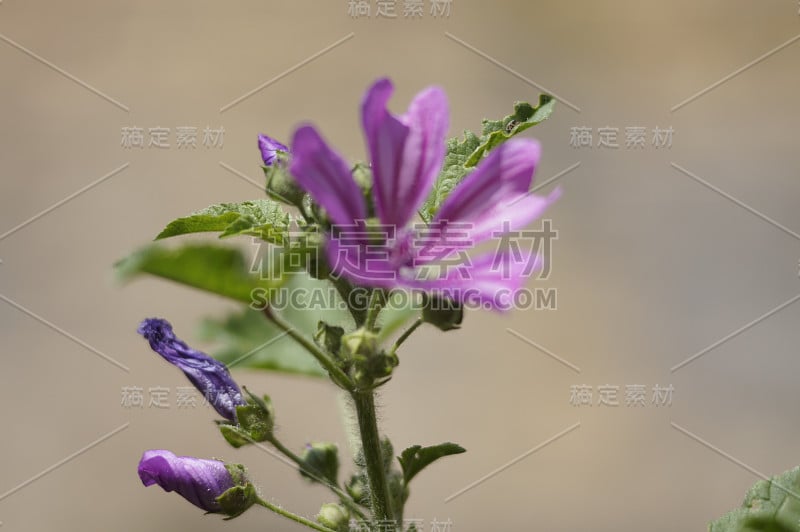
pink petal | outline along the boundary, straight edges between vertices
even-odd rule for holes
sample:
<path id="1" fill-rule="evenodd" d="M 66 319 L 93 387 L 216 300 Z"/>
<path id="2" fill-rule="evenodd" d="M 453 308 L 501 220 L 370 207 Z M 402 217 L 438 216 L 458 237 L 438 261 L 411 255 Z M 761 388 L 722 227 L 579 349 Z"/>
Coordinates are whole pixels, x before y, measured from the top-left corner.
<path id="1" fill-rule="evenodd" d="M 383 223 L 393 224 L 400 228 L 409 222 L 427 196 L 441 168 L 445 152 L 445 137 L 449 126 L 447 98 L 439 87 L 430 87 L 418 93 L 412 101 L 405 115 L 398 117 L 389 112 L 387 104 L 393 92 L 392 82 L 387 79 L 380 79 L 366 93 L 362 106 L 362 120 L 374 176 L 374 187 L 373 192 L 378 216 Z"/>

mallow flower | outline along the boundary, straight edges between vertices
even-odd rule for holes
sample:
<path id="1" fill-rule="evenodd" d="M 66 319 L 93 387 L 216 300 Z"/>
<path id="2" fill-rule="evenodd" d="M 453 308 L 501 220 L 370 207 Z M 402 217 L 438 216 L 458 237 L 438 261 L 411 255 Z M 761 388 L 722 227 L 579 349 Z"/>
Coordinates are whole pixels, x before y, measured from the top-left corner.
<path id="1" fill-rule="evenodd" d="M 186 456 L 177 456 L 168 450 L 149 450 L 144 452 L 138 467 L 139 477 L 145 486 L 157 484 L 167 492 L 175 491 L 192 504 L 206 511 L 218 513 L 224 510 L 217 499 L 228 490 L 239 485 L 245 485 L 247 481 L 242 470 L 233 469 L 239 479 L 234 477 L 226 464 L 217 460 L 202 459 Z"/>
<path id="2" fill-rule="evenodd" d="M 412 226 L 412 220 L 430 192 L 443 165 L 449 119 L 448 103 L 444 91 L 437 87 L 426 88 L 416 95 L 403 115 L 392 114 L 386 107 L 394 89 L 390 79 L 380 79 L 369 88 L 361 103 L 361 119 L 373 176 L 372 199 L 377 221 L 368 220 L 370 209 L 345 160 L 330 147 L 313 126 L 305 124 L 295 131 L 292 142 L 290 171 L 297 182 L 325 211 L 333 226 L 326 243 L 327 256 L 333 271 L 357 284 L 386 288 L 403 288 L 441 294 L 463 303 L 478 303 L 488 308 L 505 309 L 500 298 L 521 288 L 524 279 L 540 266 L 538 257 L 517 247 L 469 256 L 466 251 L 493 238 L 519 230 L 541 215 L 560 195 L 559 188 L 545 197 L 529 194 L 534 172 L 540 158 L 540 145 L 532 139 L 511 139 L 493 149 L 449 194 L 429 224 Z"/>
<path id="3" fill-rule="evenodd" d="M 151 348 L 169 362 L 181 369 L 191 382 L 203 395 L 220 415 L 230 421 L 236 422 L 236 407 L 247 405 L 238 386 L 233 380 L 224 364 L 201 352 L 193 349 L 184 342 L 175 336 L 171 325 L 168 321 L 158 318 L 148 318 L 141 323 L 138 329 L 138 333 L 148 340 Z"/>

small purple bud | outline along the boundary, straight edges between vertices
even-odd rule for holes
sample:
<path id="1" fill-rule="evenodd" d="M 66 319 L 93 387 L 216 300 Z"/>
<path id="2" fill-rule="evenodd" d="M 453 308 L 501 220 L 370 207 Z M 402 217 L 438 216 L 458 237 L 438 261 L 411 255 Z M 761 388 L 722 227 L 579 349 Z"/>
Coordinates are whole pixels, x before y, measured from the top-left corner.
<path id="1" fill-rule="evenodd" d="M 231 377 L 225 365 L 203 353 L 195 350 L 175 336 L 171 324 L 164 319 L 154 318 L 150 318 L 143 320 L 137 331 L 148 340 L 152 349 L 159 354 L 170 363 L 181 369 L 191 382 L 203 395 L 219 414 L 230 421 L 236 421 L 236 407 L 246 405 L 238 386 Z"/>
<path id="2" fill-rule="evenodd" d="M 138 466 L 138 475 L 145 486 L 157 484 L 167 492 L 174 491 L 196 506 L 206 511 L 218 513 L 222 511 L 222 507 L 217 500 L 223 493 L 237 485 L 225 464 L 221 461 L 202 459 L 185 456 L 177 456 L 168 450 L 149 450 L 144 452 Z"/>
<path id="3" fill-rule="evenodd" d="M 263 162 L 267 166 L 272 166 L 276 160 L 278 151 L 288 152 L 289 148 L 280 142 L 266 135 L 260 134 L 258 136 L 258 143 L 261 153 Z"/>

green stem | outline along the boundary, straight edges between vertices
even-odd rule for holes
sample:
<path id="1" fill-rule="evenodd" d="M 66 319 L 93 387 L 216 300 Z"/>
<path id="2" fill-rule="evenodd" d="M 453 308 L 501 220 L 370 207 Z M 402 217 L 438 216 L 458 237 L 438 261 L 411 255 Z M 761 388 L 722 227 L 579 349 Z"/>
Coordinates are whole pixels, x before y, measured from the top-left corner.
<path id="1" fill-rule="evenodd" d="M 424 322 L 422 318 L 418 318 L 397 340 L 392 348 L 391 353 L 394 354 L 397 350 L 417 328 L 423 324 Z"/>
<path id="2" fill-rule="evenodd" d="M 378 316 L 384 304 L 384 295 L 383 290 L 374 288 L 371 293 L 364 326 L 369 331 L 373 331 L 375 328 Z"/>
<path id="3" fill-rule="evenodd" d="M 352 512 L 364 520 L 366 520 L 366 516 L 352 499 L 342 490 L 325 479 L 319 477 L 312 471 L 308 471 L 305 464 L 301 458 L 285 446 L 273 436 L 268 440 L 278 451 L 297 464 L 300 469 L 310 476 L 316 481 L 328 487 L 334 494 L 338 496 L 341 502 Z"/>
<path id="4" fill-rule="evenodd" d="M 332 359 L 312 342 L 290 324 L 268 307 L 263 311 L 268 319 L 294 339 L 319 361 L 323 368 L 327 370 L 334 382 L 341 387 L 348 390 L 354 389 L 354 384 L 348 375 L 334 363 Z"/>
<path id="5" fill-rule="evenodd" d="M 354 288 L 347 280 L 340 276 L 337 278 L 331 277 L 330 279 L 332 283 L 345 303 L 356 324 L 356 328 L 360 327 L 364 324 L 366 317 L 366 311 L 362 308 L 351 305 L 351 295 L 353 294 Z"/>
<path id="6" fill-rule="evenodd" d="M 354 401 L 360 432 L 363 453 L 366 465 L 373 518 L 378 521 L 393 521 L 393 515 L 390 496 L 384 465 L 382 449 L 377 423 L 374 395 L 373 390 L 353 391 L 352 396 Z"/>
<path id="7" fill-rule="evenodd" d="M 256 502 L 262 506 L 271 510 L 276 513 L 293 521 L 304 525 L 315 530 L 322 532 L 336 532 L 336 531 L 310 520 L 283 509 L 259 497 Z"/>

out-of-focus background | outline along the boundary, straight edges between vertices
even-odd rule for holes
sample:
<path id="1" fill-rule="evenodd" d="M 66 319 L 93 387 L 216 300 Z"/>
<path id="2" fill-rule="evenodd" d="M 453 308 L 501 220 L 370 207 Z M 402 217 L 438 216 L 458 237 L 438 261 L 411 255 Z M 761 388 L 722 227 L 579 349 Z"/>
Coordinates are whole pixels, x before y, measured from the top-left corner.
<path id="1" fill-rule="evenodd" d="M 259 508 L 225 525 L 172 495 L 141 485 L 135 469 L 142 450 L 155 448 L 246 463 L 264 495 L 301 514 L 314 515 L 327 494 L 257 447 L 233 451 L 216 433 L 209 407 L 177 408 L 174 389 L 186 384 L 179 372 L 155 356 L 134 330 L 144 316 L 169 318 L 182 338 L 203 349 L 197 322 L 236 308 L 224 300 L 147 277 L 122 288 L 114 282 L 112 263 L 149 241 L 168 221 L 212 203 L 261 198 L 257 132 L 288 140 L 297 122 L 311 119 L 350 160 L 365 156 L 356 106 L 373 79 L 389 74 L 398 88 L 391 105 L 399 113 L 417 90 L 434 83 L 445 87 L 452 107 L 451 134 L 479 128 L 481 118 L 507 115 L 514 100 L 535 100 L 544 89 L 560 98 L 552 119 L 524 134 L 541 140 L 544 155 L 536 179 L 562 185 L 565 195 L 547 214 L 557 232 L 549 278 L 530 285 L 557 289 L 557 307 L 506 314 L 469 312 L 463 331 L 440 334 L 425 327 L 406 344 L 394 379 L 382 392 L 382 425 L 398 450 L 415 443 L 459 442 L 469 453 L 439 462 L 417 478 L 407 512 L 430 528 L 451 521 L 451 530 L 633 531 L 704 530 L 707 522 L 739 504 L 746 489 L 758 479 L 800 464 L 797 384 L 799 328 L 800 193 L 798 149 L 800 18 L 795 0 L 451 1 L 448 13 L 431 14 L 432 0 L 424 0 L 422 18 L 404 18 L 405 1 L 395 1 L 397 18 L 380 17 L 372 0 L 370 16 L 351 17 L 348 0 L 205 2 L 179 0 L 138 2 L 3 0 L 0 4 L 0 176 L 0 369 L 0 519 L 2 531 L 87 530 L 301 530 Z M 294 449 L 316 439 L 348 444 L 335 390 L 322 380 L 235 369 L 237 381 L 272 396 L 278 411 L 281 436 Z M 127 148 L 122 144 L 123 128 L 144 128 L 145 148 Z M 148 128 L 169 128 L 169 148 L 148 147 Z M 197 127 L 197 148 L 176 147 L 179 127 Z M 148 405 L 150 388 L 169 388 L 169 409 Z M 123 389 L 143 388 L 143 408 L 125 407 Z M 604 386 L 616 387 L 619 406 L 597 405 Z M 626 406 L 626 391 L 645 386 L 644 406 Z M 572 392 L 591 390 L 593 406 L 576 406 Z M 670 405 L 652 400 L 655 387 L 673 389 Z M 625 147 L 637 127 L 646 129 L 644 146 Z M 216 146 L 202 142 L 205 129 L 225 131 Z M 671 145 L 652 141 L 656 130 L 672 130 Z M 591 146 L 577 142 L 590 132 Z M 466 492 L 460 490 L 496 471 Z"/>

